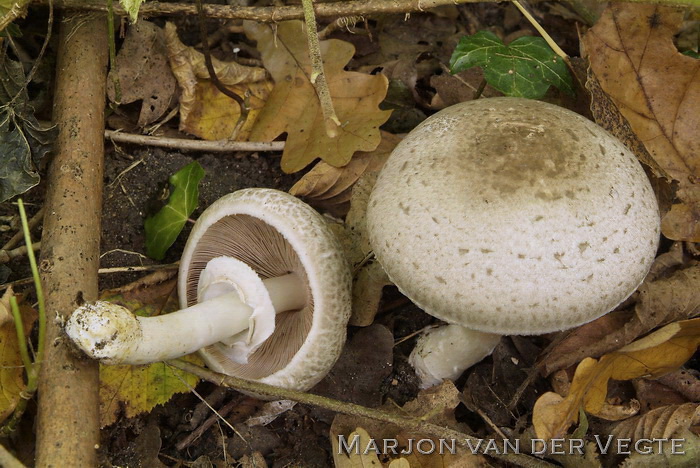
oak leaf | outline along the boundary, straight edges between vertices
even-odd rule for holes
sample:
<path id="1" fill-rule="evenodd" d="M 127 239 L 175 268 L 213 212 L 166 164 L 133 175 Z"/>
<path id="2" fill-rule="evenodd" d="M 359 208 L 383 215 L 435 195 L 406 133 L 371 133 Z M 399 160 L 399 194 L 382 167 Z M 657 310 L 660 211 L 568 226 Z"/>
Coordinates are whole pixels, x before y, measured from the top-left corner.
<path id="1" fill-rule="evenodd" d="M 683 12 L 676 9 L 654 5 L 625 4 L 611 3 L 595 26 L 588 31 L 583 40 L 592 70 L 602 89 L 611 99 L 662 171 L 679 184 L 678 197 L 680 202 L 673 205 L 662 221 L 662 233 L 673 240 L 700 241 L 700 141 L 697 137 L 697 129 L 700 125 L 700 61 L 677 51 L 672 39 L 683 21 Z"/>
<path id="2" fill-rule="evenodd" d="M 563 436 L 570 425 L 577 421 L 579 408 L 583 407 L 587 413 L 599 416 L 605 405 L 609 379 L 629 380 L 641 377 L 659 377 L 679 367 L 693 355 L 700 344 L 700 318 L 672 323 L 614 352 L 605 355 L 598 360 L 591 358 L 584 359 L 577 367 L 568 396 L 563 397 L 551 392 L 543 394 L 535 404 L 533 412 L 533 423 L 538 438 L 549 439 Z"/>
<path id="3" fill-rule="evenodd" d="M 379 171 L 401 138 L 395 135 L 382 131 L 380 144 L 375 150 L 368 152 L 359 152 L 355 154 L 348 164 L 342 167 L 336 167 L 329 164 L 324 161 L 320 161 L 290 188 L 289 193 L 295 196 L 303 198 L 306 202 L 317 208 L 331 211 L 333 215 L 344 216 L 349 208 L 350 196 L 354 185 L 360 177 L 367 173 Z"/>
<path id="4" fill-rule="evenodd" d="M 326 133 L 323 116 L 315 88 L 311 81 L 311 65 L 303 23 L 299 21 L 287 21 L 274 26 L 259 23 L 247 22 L 243 25 L 247 35 L 256 41 L 265 66 L 275 81 L 275 87 L 251 130 L 250 139 L 257 141 L 270 141 L 286 132 L 287 138 L 281 164 L 282 170 L 291 173 L 301 170 L 318 157 L 334 166 L 345 166 L 356 151 L 373 151 L 380 142 L 379 126 L 387 120 L 391 111 L 381 111 L 378 106 L 387 93 L 388 81 L 383 75 L 371 75 L 343 70 L 354 54 L 354 47 L 350 43 L 334 39 L 320 42 L 325 74 L 333 104 L 341 125 L 337 135 L 330 138 Z"/>

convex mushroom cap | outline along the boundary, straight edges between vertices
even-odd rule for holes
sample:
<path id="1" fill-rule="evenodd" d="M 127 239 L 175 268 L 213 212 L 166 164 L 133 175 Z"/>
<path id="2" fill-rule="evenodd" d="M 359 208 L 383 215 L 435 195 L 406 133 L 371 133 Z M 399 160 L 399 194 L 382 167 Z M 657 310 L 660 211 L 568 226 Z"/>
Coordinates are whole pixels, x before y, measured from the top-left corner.
<path id="1" fill-rule="evenodd" d="M 615 308 L 641 284 L 654 258 L 659 239 L 659 212 L 654 194 L 639 161 L 621 143 L 597 125 L 566 109 L 537 101 L 514 98 L 495 98 L 459 103 L 433 115 L 413 130 L 394 150 L 380 174 L 371 196 L 367 213 L 368 232 L 376 256 L 397 288 L 425 311 L 445 321 L 484 332 L 504 334 L 537 334 L 567 329 L 590 321 Z"/>
<path id="2" fill-rule="evenodd" d="M 156 317 L 137 317 L 123 307 L 102 301 L 82 306 L 73 313 L 66 325 L 67 335 L 89 355 L 108 364 L 141 364 L 174 358 L 199 350 L 208 365 L 216 371 L 287 388 L 306 390 L 323 378 L 337 359 L 344 343 L 350 311 L 351 274 L 338 242 L 320 214 L 291 195 L 272 189 L 246 189 L 225 196 L 206 209 L 193 228 L 181 260 L 178 289 L 182 310 Z"/>

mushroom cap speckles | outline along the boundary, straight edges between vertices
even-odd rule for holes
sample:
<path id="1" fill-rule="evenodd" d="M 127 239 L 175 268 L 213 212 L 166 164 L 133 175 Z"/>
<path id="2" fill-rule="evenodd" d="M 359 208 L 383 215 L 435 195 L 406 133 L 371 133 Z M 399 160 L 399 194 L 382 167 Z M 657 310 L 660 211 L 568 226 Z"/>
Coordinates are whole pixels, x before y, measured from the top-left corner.
<path id="1" fill-rule="evenodd" d="M 286 193 L 271 189 L 243 189 L 222 197 L 204 211 L 193 228 L 181 259 L 178 292 L 183 309 L 196 301 L 196 287 L 199 275 L 210 259 L 221 256 L 236 258 L 251 266 L 262 279 L 283 275 L 292 272 L 296 273 L 307 282 L 309 299 L 307 307 L 301 311 L 276 314 L 276 331 L 249 359 L 249 363 L 244 365 L 236 364 L 219 351 L 219 345 L 209 346 L 201 352 L 207 363 L 214 370 L 287 388 L 306 390 L 322 379 L 336 361 L 345 342 L 346 328 L 350 313 L 351 271 L 337 240 L 320 214 L 298 199 Z M 290 336 L 299 344 L 289 345 Z"/>
<path id="2" fill-rule="evenodd" d="M 492 98 L 456 104 L 432 116 L 413 130 L 396 148 L 382 170 L 371 195 L 367 213 L 368 231 L 374 251 L 391 279 L 402 292 L 425 311 L 441 319 L 483 331 L 504 334 L 535 334 L 565 329 L 585 323 L 607 313 L 630 295 L 642 282 L 654 258 L 659 239 L 659 214 L 656 200 L 647 177 L 635 157 L 621 143 L 597 125 L 568 110 L 541 102 L 515 98 Z"/>

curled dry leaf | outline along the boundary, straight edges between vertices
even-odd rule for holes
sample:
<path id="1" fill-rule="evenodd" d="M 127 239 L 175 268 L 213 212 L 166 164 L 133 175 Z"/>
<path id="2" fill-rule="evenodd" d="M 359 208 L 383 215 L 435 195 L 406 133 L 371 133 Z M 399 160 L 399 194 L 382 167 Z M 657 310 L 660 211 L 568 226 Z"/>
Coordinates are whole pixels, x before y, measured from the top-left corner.
<path id="1" fill-rule="evenodd" d="M 123 44 L 116 58 L 115 68 L 110 71 L 107 83 L 107 95 L 113 103 L 117 98 L 115 87 L 115 77 L 118 81 L 121 95 L 119 104 L 126 104 L 137 101 L 142 99 L 142 105 L 138 121 L 138 126 L 143 126 L 153 122 L 162 116 L 168 109 L 176 91 L 176 81 L 168 63 L 163 32 L 160 28 L 144 19 L 130 27 Z"/>
<path id="2" fill-rule="evenodd" d="M 269 141 L 286 132 L 287 138 L 281 164 L 282 170 L 288 173 L 299 171 L 318 157 L 336 167 L 346 165 L 356 151 L 373 151 L 380 142 L 379 126 L 388 119 L 390 111 L 381 111 L 378 106 L 386 94 L 388 83 L 384 76 L 344 71 L 345 67 L 354 54 L 354 48 L 350 43 L 333 39 L 319 42 L 324 61 L 324 71 L 335 110 L 342 126 L 336 136 L 330 138 L 326 133 L 323 117 L 315 89 L 310 80 L 311 66 L 306 38 L 301 21 L 287 21 L 273 26 L 259 23 L 247 22 L 243 25 L 247 35 L 256 41 L 265 66 L 275 80 L 275 86 L 251 131 L 250 140 Z"/>
<path id="3" fill-rule="evenodd" d="M 543 394 L 535 404 L 533 412 L 533 423 L 538 438 L 549 439 L 563 436 L 571 424 L 577 422 L 579 408 L 583 407 L 590 414 L 600 416 L 606 400 L 609 379 L 628 380 L 640 377 L 658 377 L 678 368 L 694 354 L 700 343 L 700 318 L 671 323 L 651 334 L 597 360 L 590 358 L 584 359 L 578 366 L 571 384 L 570 393 L 564 398 L 552 392 Z"/>
<path id="4" fill-rule="evenodd" d="M 654 5 L 611 3 L 596 25 L 588 31 L 583 41 L 589 57 L 591 68 L 604 92 L 609 96 L 659 167 L 679 185 L 678 196 L 680 202 L 673 205 L 662 221 L 662 233 L 673 240 L 700 241 L 700 141 L 697 137 L 697 129 L 700 124 L 700 61 L 679 53 L 673 42 L 673 35 L 679 30 L 683 17 L 683 11 L 676 9 Z"/>
<path id="5" fill-rule="evenodd" d="M 570 335 L 550 351 L 542 361 L 546 374 L 571 366 L 587 356 L 597 357 L 630 343 L 638 337 L 665 323 L 692 318 L 700 314 L 700 290 L 697 286 L 700 282 L 700 266 L 695 265 L 678 271 L 667 277 L 643 283 L 638 290 L 638 299 L 632 315 L 624 311 L 614 312 L 581 327 L 570 333 Z M 665 262 L 666 258 L 659 261 Z"/>
<path id="6" fill-rule="evenodd" d="M 684 403 L 686 404 L 668 406 L 652 410 L 645 414 L 622 421 L 613 426 L 611 434 L 618 438 L 628 438 L 634 441 L 641 439 L 668 439 L 684 429 L 689 429 L 693 426 L 700 424 L 700 403 Z"/>
<path id="7" fill-rule="evenodd" d="M 335 167 L 321 160 L 288 191 L 292 195 L 303 198 L 309 204 L 320 209 L 330 210 L 332 214 L 344 216 L 349 208 L 347 199 L 342 195 L 351 194 L 353 186 L 362 175 L 366 173 L 379 171 L 395 147 L 401 139 L 399 136 L 385 132 L 381 132 L 381 140 L 379 146 L 371 152 L 357 152 L 346 166 L 340 167 Z M 339 209 L 331 209 L 337 205 Z M 344 204 L 339 206 L 339 202 Z"/>
<path id="8" fill-rule="evenodd" d="M 190 47 L 185 46 L 178 37 L 176 27 L 171 23 L 166 23 L 165 34 L 168 55 L 173 73 L 181 89 L 180 104 L 180 130 L 208 140 L 218 140 L 230 138 L 240 115 L 239 105 L 232 99 L 219 91 L 209 78 L 209 73 L 206 67 L 203 54 Z M 241 140 L 245 140 L 255 119 L 272 89 L 272 84 L 267 79 L 266 71 L 262 68 L 245 66 L 234 62 L 225 62 L 212 57 L 212 65 L 220 82 L 247 102 L 249 110 L 248 117 L 237 138 Z"/>

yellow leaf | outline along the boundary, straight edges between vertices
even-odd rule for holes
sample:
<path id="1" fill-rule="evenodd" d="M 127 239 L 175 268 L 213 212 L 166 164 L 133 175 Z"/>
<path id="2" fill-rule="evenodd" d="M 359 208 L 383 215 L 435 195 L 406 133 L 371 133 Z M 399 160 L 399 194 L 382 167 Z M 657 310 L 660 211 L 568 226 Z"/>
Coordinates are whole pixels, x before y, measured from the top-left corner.
<path id="1" fill-rule="evenodd" d="M 577 367 L 569 393 L 565 399 L 547 392 L 537 400 L 533 412 L 533 422 L 538 438 L 549 439 L 563 436 L 570 425 L 577 421 L 579 408 L 583 406 L 586 412 L 601 417 L 607 394 L 608 379 L 629 380 L 641 377 L 659 377 L 679 367 L 692 357 L 700 343 L 700 318 L 672 323 L 643 338 L 636 341 L 614 352 L 604 355 L 598 360 L 590 358 L 584 359 Z"/>
<path id="2" fill-rule="evenodd" d="M 100 418 L 101 428 L 115 422 L 123 409 L 123 415 L 128 418 L 133 417 L 141 413 L 149 411 L 157 405 L 165 403 L 171 399 L 174 394 L 188 392 L 197 384 L 198 380 L 195 376 L 170 367 L 163 363 L 155 363 L 150 365 L 136 366 L 114 366 L 100 365 Z M 202 361 L 194 354 L 183 358 L 202 366 Z"/>
<path id="3" fill-rule="evenodd" d="M 165 39 L 172 71 L 176 78 L 181 89 L 180 104 L 180 130 L 184 131 L 208 140 L 230 139 L 240 115 L 240 108 L 236 101 L 220 92 L 209 79 L 209 73 L 206 67 L 203 54 L 190 47 L 185 46 L 178 38 L 175 26 L 171 23 L 165 23 Z M 225 62 L 212 57 L 212 65 L 220 82 L 247 102 L 249 113 L 243 128 L 237 136 L 238 141 L 246 139 L 251 127 L 270 92 L 272 85 L 267 79 L 266 71 L 262 68 L 244 66 L 234 62 Z"/>
<path id="4" fill-rule="evenodd" d="M 157 405 L 169 401 L 174 394 L 188 392 L 197 384 L 198 379 L 194 376 L 170 367 L 163 363 L 155 363 L 150 365 L 134 366 L 122 365 L 116 366 L 100 365 L 100 421 L 102 427 L 112 424 L 122 414 L 126 417 L 132 417 L 150 410 Z M 179 308 L 176 296 L 173 292 L 174 280 L 142 287 L 128 286 L 118 293 L 107 291 L 101 295 L 101 300 L 106 300 L 126 307 L 137 315 L 150 316 L 174 311 Z M 202 361 L 195 355 L 185 356 L 188 361 L 202 365 Z"/>
<path id="5" fill-rule="evenodd" d="M 320 42 L 324 65 L 324 69 L 334 107 L 341 124 L 338 134 L 330 138 L 326 133 L 323 117 L 315 89 L 310 80 L 311 66 L 303 21 L 287 21 L 273 26 L 259 23 L 247 22 L 243 25 L 247 35 L 256 41 L 264 63 L 275 82 L 275 86 L 266 104 L 255 123 L 250 136 L 250 140 L 269 141 L 286 132 L 287 138 L 281 164 L 284 172 L 291 173 L 301 170 L 318 157 L 334 166 L 345 166 L 356 151 L 373 151 L 380 142 L 379 126 L 388 119 L 390 111 L 381 111 L 378 106 L 385 97 L 389 81 L 382 75 L 373 75 L 344 71 L 345 67 L 354 54 L 354 48 L 350 43 L 333 39 Z"/>
<path id="6" fill-rule="evenodd" d="M 0 325 L 0 422 L 4 421 L 13 411 L 19 401 L 21 392 L 25 389 L 26 385 L 24 378 L 24 369 L 20 354 L 17 338 L 17 334 L 14 322 L 11 316 L 9 320 Z M 26 305 L 20 305 L 20 313 L 26 335 L 30 333 L 37 316 L 36 311 Z M 0 309 L 4 308 L 6 302 L 9 310 L 9 296 L 11 289 L 7 292 L 0 301 Z"/>

